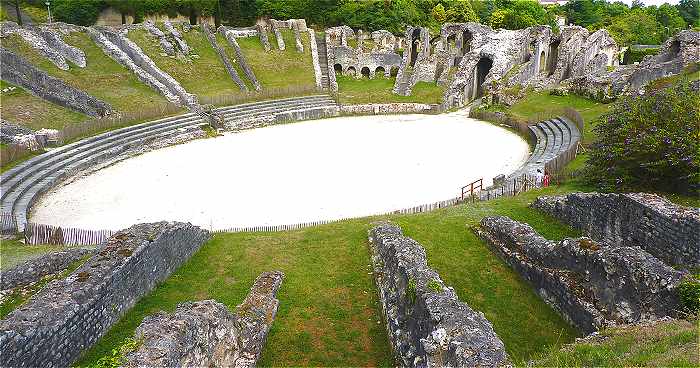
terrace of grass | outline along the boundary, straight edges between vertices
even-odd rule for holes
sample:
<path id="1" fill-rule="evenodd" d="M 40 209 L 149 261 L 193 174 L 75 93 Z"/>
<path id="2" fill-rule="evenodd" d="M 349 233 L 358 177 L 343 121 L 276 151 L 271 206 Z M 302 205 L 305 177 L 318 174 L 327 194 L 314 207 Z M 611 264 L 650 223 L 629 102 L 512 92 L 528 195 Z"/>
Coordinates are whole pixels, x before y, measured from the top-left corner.
<path id="1" fill-rule="evenodd" d="M 0 93 L 0 115 L 5 120 L 36 130 L 43 128 L 59 129 L 68 124 L 88 119 L 88 116 L 37 97 L 20 87 L 1 80 L 0 81 L 0 89 L 4 89 L 8 87 L 17 87 L 14 90 Z"/>
<path id="2" fill-rule="evenodd" d="M 402 102 L 405 103 L 417 103 L 438 104 L 442 102 L 444 88 L 435 83 L 425 82 L 418 82 L 414 87 L 410 96 L 403 96 L 395 94 L 392 91 L 395 81 L 395 77 L 391 77 L 387 78 L 382 75 L 378 74 L 372 80 L 365 77 L 358 79 L 351 76 L 347 76 L 336 74 L 336 78 L 338 85 L 338 95 L 340 103 L 347 104 L 386 103 Z"/>
<path id="3" fill-rule="evenodd" d="M 261 366 L 360 366 L 393 364 L 371 270 L 366 232 L 379 217 L 352 220 L 300 230 L 274 233 L 218 233 L 167 280 L 136 304 L 79 362 L 80 366 L 94 363 L 131 336 L 144 317 L 161 310 L 173 311 L 178 304 L 187 301 L 215 299 L 232 309 L 243 300 L 256 276 L 265 271 L 279 269 L 286 275 L 279 293 L 280 307 L 262 355 Z M 426 249 L 430 266 L 436 269 L 447 284 L 453 286 L 460 299 L 484 314 L 493 324 L 514 362 L 522 362 L 537 354 L 572 341 L 577 332 L 544 303 L 520 277 L 496 257 L 469 229 L 487 215 L 506 215 L 520 221 L 526 221 L 548 238 L 556 239 L 577 234 L 573 230 L 526 206 L 538 195 L 571 192 L 579 187 L 563 186 L 533 191 L 517 197 L 457 206 L 422 214 L 384 217 L 399 223 L 407 235 L 419 241 Z"/>
<path id="4" fill-rule="evenodd" d="M 79 48 L 86 54 L 87 66 L 81 69 L 69 62 L 71 66 L 69 70 L 63 71 L 37 52 L 33 48 L 17 35 L 12 35 L 2 40 L 2 46 L 14 51 L 28 60 L 32 64 L 72 86 L 82 90 L 93 96 L 111 104 L 114 109 L 121 112 L 134 112 L 146 110 L 153 105 L 163 106 L 168 103 L 166 99 L 149 87 L 138 80 L 133 73 L 110 58 L 91 40 L 87 34 L 80 32 L 73 32 L 64 36 L 64 40 L 69 44 Z M 90 117 L 81 115 L 72 121 L 71 117 L 66 115 L 58 119 L 67 122 L 76 122 L 86 120 Z M 45 126 L 62 127 L 51 119 L 44 118 Z M 39 117 L 32 119 L 38 126 L 43 118 Z"/>

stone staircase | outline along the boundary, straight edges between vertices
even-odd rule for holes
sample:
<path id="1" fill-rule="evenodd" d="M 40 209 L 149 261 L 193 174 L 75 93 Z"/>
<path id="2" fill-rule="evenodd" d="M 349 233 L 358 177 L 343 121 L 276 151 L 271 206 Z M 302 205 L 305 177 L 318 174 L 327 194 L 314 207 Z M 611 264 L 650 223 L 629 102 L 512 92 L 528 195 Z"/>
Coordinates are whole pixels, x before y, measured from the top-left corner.
<path id="1" fill-rule="evenodd" d="M 544 171 L 545 165 L 556 158 L 560 154 L 566 151 L 571 147 L 577 145 L 581 138 L 581 134 L 575 124 L 570 120 L 564 117 L 557 117 L 529 126 L 530 133 L 536 143 L 534 150 L 526 162 L 517 170 L 506 177 L 505 185 L 499 186 L 495 186 L 481 191 L 482 200 L 498 196 L 502 193 L 511 193 L 518 189 L 513 187 L 522 183 L 518 181 L 524 176 L 529 177 L 535 176 L 538 169 Z"/>
<path id="2" fill-rule="evenodd" d="M 321 84 L 323 89 L 325 90 L 329 89 L 329 77 L 327 49 L 325 37 L 316 37 L 316 40 L 318 52 L 318 56 L 321 72 Z"/>
<path id="3" fill-rule="evenodd" d="M 63 180 L 82 171 L 98 165 L 125 152 L 134 147 L 162 140 L 182 134 L 208 124 L 195 112 L 181 115 L 157 120 L 108 132 L 57 148 L 28 160 L 3 173 L 0 177 L 0 208 L 3 213 L 11 213 L 17 224 L 18 229 L 22 231 L 26 225 L 30 208 L 42 193 L 46 192 Z M 229 124 L 242 124 L 247 120 L 253 120 L 261 116 L 276 117 L 321 117 L 329 111 L 338 110 L 335 103 L 328 95 L 316 95 L 251 103 L 219 108 L 215 110 Z"/>

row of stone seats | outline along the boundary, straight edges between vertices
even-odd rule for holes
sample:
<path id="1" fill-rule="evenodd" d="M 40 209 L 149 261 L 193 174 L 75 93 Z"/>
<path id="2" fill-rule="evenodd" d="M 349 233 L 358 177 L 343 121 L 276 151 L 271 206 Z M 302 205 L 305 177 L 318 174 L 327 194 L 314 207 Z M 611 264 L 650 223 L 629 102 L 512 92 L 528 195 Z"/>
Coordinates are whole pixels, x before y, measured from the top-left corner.
<path id="1" fill-rule="evenodd" d="M 11 213 L 16 220 L 20 231 L 24 228 L 30 208 L 39 195 L 50 189 L 56 184 L 70 175 L 94 165 L 142 143 L 164 139 L 199 127 L 207 123 L 198 115 L 193 113 L 188 113 L 173 117 L 161 119 L 108 132 L 57 148 L 28 160 L 2 174 L 0 188 L 0 207 L 3 213 Z M 292 111 L 334 106 L 334 101 L 326 95 L 309 96 L 258 102 L 220 108 L 215 110 L 227 120 L 233 119 L 242 120 L 255 118 L 263 110 L 267 115 Z"/>
<path id="2" fill-rule="evenodd" d="M 577 145 L 581 138 L 581 134 L 575 124 L 567 118 L 563 117 L 557 117 L 552 119 L 546 120 L 529 126 L 530 133 L 532 138 L 536 143 L 532 153 L 526 162 L 518 169 L 506 177 L 504 185 L 494 186 L 488 189 L 481 191 L 481 197 L 485 198 L 497 196 L 502 192 L 509 192 L 513 190 L 513 181 L 522 178 L 523 175 L 530 176 L 535 175 L 538 169 L 544 171 L 545 165 L 573 146 Z"/>

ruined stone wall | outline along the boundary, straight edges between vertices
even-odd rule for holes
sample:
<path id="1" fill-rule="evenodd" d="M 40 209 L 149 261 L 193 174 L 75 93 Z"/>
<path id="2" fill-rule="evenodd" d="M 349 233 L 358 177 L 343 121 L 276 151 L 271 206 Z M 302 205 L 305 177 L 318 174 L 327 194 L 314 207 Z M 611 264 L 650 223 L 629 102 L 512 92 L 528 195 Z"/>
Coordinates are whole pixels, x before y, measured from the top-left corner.
<path id="1" fill-rule="evenodd" d="M 226 53 L 221 47 L 218 43 L 215 36 L 211 31 L 208 24 L 204 23 L 201 26 L 202 30 L 205 34 L 209 42 L 212 47 L 217 53 L 220 59 L 224 65 L 227 71 L 231 78 L 234 82 L 239 87 L 241 91 L 247 91 L 248 89 L 244 82 L 242 80 L 233 66 Z"/>
<path id="2" fill-rule="evenodd" d="M 338 86 L 333 61 L 334 63 L 334 58 L 332 57 L 331 48 L 331 41 L 333 36 L 328 30 L 325 34 L 325 38 L 327 51 L 327 68 L 329 83 L 329 90 L 332 92 L 338 92 Z"/>
<path id="3" fill-rule="evenodd" d="M 317 43 L 315 31 L 310 28 L 307 31 L 309 35 L 311 53 L 316 87 L 319 89 L 324 88 L 322 81 L 322 74 L 319 56 L 318 44 Z"/>
<path id="4" fill-rule="evenodd" d="M 270 44 L 266 29 L 261 25 L 257 25 L 257 29 L 260 40 L 266 52 L 269 52 L 271 49 L 271 44 Z"/>
<path id="5" fill-rule="evenodd" d="M 188 55 L 191 49 L 184 39 L 182 37 L 179 31 L 175 28 L 171 22 L 165 20 L 164 25 L 166 30 L 175 41 L 178 47 L 183 54 Z"/>
<path id="6" fill-rule="evenodd" d="M 395 114 L 417 113 L 434 114 L 441 112 L 440 105 L 434 104 L 408 103 L 396 103 L 374 104 L 344 105 L 340 107 L 341 114 L 366 115 Z"/>
<path id="7" fill-rule="evenodd" d="M 615 246 L 639 247 L 670 265 L 682 265 L 690 267 L 700 267 L 700 210 L 675 205 L 669 201 L 656 195 L 641 193 L 619 194 L 583 193 L 575 193 L 564 196 L 550 197 L 539 197 L 531 206 L 551 215 L 581 230 L 595 240 Z"/>
<path id="8" fill-rule="evenodd" d="M 57 104 L 91 116 L 102 117 L 111 113 L 112 109 L 111 105 L 73 87 L 37 68 L 23 58 L 6 49 L 0 47 L 0 59 L 2 63 L 2 68 L 0 68 L 0 74 L 3 80 L 22 87 L 37 96 L 44 99 Z"/>
<path id="9" fill-rule="evenodd" d="M 123 33 L 119 33 L 107 28 L 88 27 L 87 30 L 92 40 L 110 57 L 133 72 L 137 78 L 160 93 L 168 100 L 180 106 L 185 106 L 192 109 L 197 109 L 199 105 L 196 96 L 190 94 L 172 77 L 158 67 L 140 48 L 140 47 L 127 38 Z"/>
<path id="10" fill-rule="evenodd" d="M 74 262 L 90 254 L 94 253 L 94 250 L 88 249 L 72 249 L 68 250 L 49 253 L 27 261 L 12 268 L 1 272 L 0 275 L 0 290 L 6 290 L 28 285 L 37 282 L 44 276 L 54 274 L 67 268 Z"/>
<path id="11" fill-rule="evenodd" d="M 170 222 L 135 225 L 114 235 L 100 248 L 99 252 L 65 279 L 53 281 L 28 301 L 0 322 L 0 340 L 3 346 L 0 362 L 0 366 L 29 367 L 61 367 L 71 365 L 85 349 L 90 347 L 128 310 L 157 284 L 163 281 L 195 252 L 210 237 L 208 232 L 189 224 Z"/>
<path id="12" fill-rule="evenodd" d="M 235 34 L 223 26 L 219 26 L 219 32 L 225 37 L 229 44 L 234 50 L 236 57 L 236 59 L 241 67 L 241 68 L 248 79 L 253 85 L 255 90 L 258 91 L 262 88 L 260 83 L 257 79 L 252 69 L 249 65 L 239 45 L 236 40 Z"/>
<path id="13" fill-rule="evenodd" d="M 503 343 L 493 330 L 492 326 L 482 313 L 474 311 L 466 304 L 459 301 L 453 289 L 446 286 L 437 273 L 428 267 L 424 248 L 410 238 L 403 236 L 400 227 L 389 223 L 381 223 L 371 229 L 369 235 L 375 278 L 392 348 L 400 366 L 434 367 L 439 366 L 461 367 L 488 366 L 492 367 L 506 365 L 508 360 Z"/>
<path id="14" fill-rule="evenodd" d="M 150 34 L 158 39 L 162 50 L 168 55 L 173 56 L 175 55 L 175 48 L 173 44 L 168 40 L 164 32 L 157 28 L 153 21 L 147 20 L 142 23 L 143 26 Z"/>
<path id="15" fill-rule="evenodd" d="M 72 62 L 77 66 L 82 68 L 86 66 L 86 60 L 85 53 L 78 48 L 68 44 L 63 40 L 62 35 L 65 32 L 74 32 L 74 31 L 71 25 L 65 25 L 61 23 L 56 23 L 51 26 L 52 28 L 47 27 L 40 29 L 39 33 L 45 41 L 47 45 L 55 50 L 66 59 Z"/>
<path id="16" fill-rule="evenodd" d="M 278 21 L 271 19 L 270 22 L 271 27 L 273 32 L 275 36 L 278 47 L 278 49 L 282 51 L 285 50 L 285 43 L 280 30 L 279 31 Z"/>
<path id="17" fill-rule="evenodd" d="M 675 270 L 641 249 L 634 247 L 615 247 L 599 244 L 587 238 L 567 239 L 557 243 L 544 239 L 529 226 L 505 217 L 488 217 L 483 219 L 477 233 L 502 259 L 533 285 L 539 295 L 565 318 L 585 333 L 590 333 L 604 326 L 658 318 L 674 314 L 679 302 L 676 287 L 684 278 L 684 273 Z"/>
<path id="18" fill-rule="evenodd" d="M 267 335 L 274 320 L 279 303 L 276 296 L 284 275 L 280 271 L 263 273 L 256 280 L 244 302 L 236 308 L 236 312 L 232 314 L 226 306 L 213 300 L 194 302 L 187 302 L 179 305 L 173 314 L 162 312 L 145 318 L 135 333 L 135 339 L 142 342 L 137 350 L 126 355 L 125 367 L 173 367 L 177 366 L 218 367 L 255 367 L 265 343 Z"/>
<path id="19" fill-rule="evenodd" d="M 325 118 L 338 116 L 339 112 L 339 107 L 335 106 L 331 106 L 315 107 L 271 113 L 263 115 L 259 115 L 253 118 L 247 118 L 240 120 L 231 119 L 224 122 L 224 129 L 228 131 L 236 131 L 257 128 L 281 123 L 291 121 L 307 120 Z"/>

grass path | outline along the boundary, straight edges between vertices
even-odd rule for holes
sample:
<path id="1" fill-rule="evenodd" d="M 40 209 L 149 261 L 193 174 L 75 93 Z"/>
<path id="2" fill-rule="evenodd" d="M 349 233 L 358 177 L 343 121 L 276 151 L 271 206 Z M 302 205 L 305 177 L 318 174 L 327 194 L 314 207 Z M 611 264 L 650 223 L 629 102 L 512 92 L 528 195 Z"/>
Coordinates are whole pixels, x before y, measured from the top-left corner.
<path id="1" fill-rule="evenodd" d="M 278 269 L 285 272 L 286 276 L 279 294 L 281 305 L 263 354 L 261 366 L 349 366 L 392 365 L 391 356 L 384 326 L 380 321 L 380 309 L 371 271 L 367 243 L 367 231 L 376 218 L 364 218 L 289 232 L 218 234 L 165 282 L 136 304 L 82 360 L 81 365 L 93 363 L 131 335 L 144 317 L 160 310 L 172 311 L 179 302 L 214 298 L 232 308 L 243 300 L 255 277 L 263 271 Z M 461 300 L 485 314 L 503 340 L 512 359 L 519 362 L 553 347 L 573 340 L 577 333 L 545 304 L 514 272 L 491 253 L 469 228 L 486 215 L 504 214 L 529 223 L 546 236 L 554 239 L 576 234 L 571 229 L 526 206 L 536 195 L 567 192 L 578 188 L 569 186 L 530 192 L 518 197 L 458 206 L 424 214 L 387 217 L 401 224 L 407 234 L 422 243 L 427 250 L 429 262 L 456 291 Z"/>
<path id="2" fill-rule="evenodd" d="M 431 103 L 441 103 L 444 91 L 444 88 L 434 83 L 422 82 L 417 83 L 412 90 L 411 96 L 405 96 L 397 95 L 392 92 L 395 80 L 395 77 L 386 78 L 378 75 L 373 79 L 355 79 L 354 77 L 339 75 L 338 73 L 337 78 L 340 102 L 347 104 L 382 103 L 403 102 Z"/>

